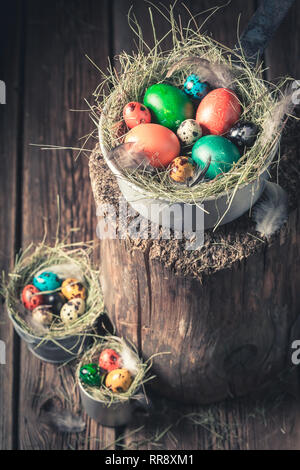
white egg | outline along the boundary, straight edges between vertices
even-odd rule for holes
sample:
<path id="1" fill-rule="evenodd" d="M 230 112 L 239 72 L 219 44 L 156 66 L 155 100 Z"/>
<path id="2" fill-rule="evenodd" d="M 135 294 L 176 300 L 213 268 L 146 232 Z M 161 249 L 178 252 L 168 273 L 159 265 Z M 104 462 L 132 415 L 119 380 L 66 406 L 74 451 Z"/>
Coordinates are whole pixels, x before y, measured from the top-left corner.
<path id="1" fill-rule="evenodd" d="M 76 320 L 79 316 L 83 314 L 85 310 L 85 302 L 83 299 L 79 298 L 75 298 L 68 301 L 68 302 L 64 304 L 60 312 L 60 316 L 63 323 L 68 324 L 69 324 Z"/>
<path id="2" fill-rule="evenodd" d="M 177 131 L 177 135 L 183 144 L 186 145 L 192 146 L 198 139 L 202 137 L 202 130 L 200 125 L 193 119 L 188 119 L 184 121 L 183 121 L 179 127 Z"/>

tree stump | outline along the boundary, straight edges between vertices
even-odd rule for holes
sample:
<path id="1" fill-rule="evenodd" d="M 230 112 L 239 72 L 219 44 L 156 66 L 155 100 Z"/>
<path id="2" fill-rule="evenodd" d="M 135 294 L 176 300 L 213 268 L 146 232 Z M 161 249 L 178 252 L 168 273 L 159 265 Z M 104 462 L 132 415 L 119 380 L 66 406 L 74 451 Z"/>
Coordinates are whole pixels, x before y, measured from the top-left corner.
<path id="1" fill-rule="evenodd" d="M 283 155 L 279 170 L 279 183 L 288 191 L 290 210 L 288 221 L 277 234 L 268 240 L 260 236 L 255 230 L 255 226 L 248 213 L 231 223 L 217 229 L 205 231 L 205 244 L 200 251 L 190 252 L 184 250 L 183 241 L 175 240 L 132 240 L 128 239 L 100 240 L 101 280 L 106 307 L 118 334 L 127 338 L 137 345 L 139 351 L 145 359 L 157 354 L 153 360 L 153 372 L 156 376 L 153 386 L 164 396 L 184 402 L 204 404 L 235 396 L 242 396 L 265 385 L 291 365 L 291 344 L 294 339 L 300 339 L 298 315 L 300 311 L 300 298 L 298 291 L 300 284 L 300 217 L 298 204 L 300 171 L 299 151 L 295 142 L 291 147 L 291 133 L 295 131 L 294 126 L 287 132 L 283 144 Z M 117 184 L 100 155 L 98 146 L 90 157 L 90 174 L 96 204 L 111 203 L 117 209 L 120 194 Z M 277 167 L 272 170 L 276 177 L 278 173 Z"/>

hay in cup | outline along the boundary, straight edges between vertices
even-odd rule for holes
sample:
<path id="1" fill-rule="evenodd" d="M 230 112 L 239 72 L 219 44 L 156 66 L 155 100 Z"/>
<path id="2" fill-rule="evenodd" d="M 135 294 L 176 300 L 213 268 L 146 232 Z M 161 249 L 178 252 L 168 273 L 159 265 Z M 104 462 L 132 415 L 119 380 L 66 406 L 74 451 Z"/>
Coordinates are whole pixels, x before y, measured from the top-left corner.
<path id="1" fill-rule="evenodd" d="M 103 72 L 103 79 L 94 93 L 95 104 L 92 108 L 92 118 L 98 128 L 100 115 L 105 116 L 99 130 L 101 147 L 106 153 L 122 143 L 128 130 L 122 116 L 123 107 L 130 101 L 142 102 L 147 88 L 156 83 L 167 83 L 183 89 L 183 85 L 188 75 L 192 73 L 198 74 L 202 79 L 211 83 L 214 88 L 225 87 L 233 89 L 239 98 L 242 108 L 240 120 L 250 121 L 257 125 L 260 131 L 255 143 L 232 167 L 230 171 L 212 180 L 207 180 L 191 188 L 173 184 L 168 177 L 169 170 L 149 172 L 137 169 L 133 171 L 124 170 L 121 177 L 139 187 L 147 197 L 155 199 L 161 198 L 172 203 L 201 203 L 205 198 L 218 196 L 225 192 L 230 193 L 233 197 L 240 186 L 255 181 L 258 177 L 271 163 L 270 156 L 278 147 L 283 127 L 285 123 L 284 118 L 293 111 L 292 91 L 289 85 L 291 78 L 283 78 L 276 86 L 262 79 L 262 64 L 251 65 L 243 55 L 243 51 L 231 50 L 203 33 L 192 15 L 187 27 L 183 27 L 180 21 L 176 21 L 174 15 L 174 7 L 170 6 L 169 16 L 164 12 L 160 12 L 170 22 L 170 30 L 168 34 L 172 39 L 173 45 L 170 51 L 164 52 L 161 48 L 161 42 L 157 39 L 150 8 L 150 20 L 153 29 L 154 47 L 150 48 L 143 40 L 142 31 L 135 18 L 129 15 L 129 24 L 138 37 L 137 52 L 130 54 L 123 52 L 115 59 L 118 63 L 117 69 L 110 66 L 107 72 Z M 183 148 L 181 155 L 190 155 L 192 150 Z"/>
<path id="2" fill-rule="evenodd" d="M 151 367 L 151 358 L 145 363 L 140 359 L 136 349 L 133 345 L 129 345 L 124 339 L 113 335 L 109 335 L 104 337 L 95 337 L 95 343 L 89 350 L 85 352 L 81 359 L 76 371 L 76 382 L 81 384 L 85 391 L 94 399 L 106 403 L 108 407 L 112 404 L 126 401 L 130 399 L 138 399 L 143 396 L 145 383 L 154 378 L 155 377 L 148 374 Z M 133 380 L 128 390 L 123 393 L 115 393 L 108 389 L 104 384 L 99 387 L 90 386 L 80 381 L 79 375 L 80 369 L 83 365 L 93 363 L 98 364 L 101 351 L 105 349 L 114 349 L 120 356 L 125 352 L 127 356 L 131 356 L 131 360 L 135 363 L 136 372 L 133 376 Z"/>
<path id="3" fill-rule="evenodd" d="M 73 335 L 84 338 L 87 334 L 94 334 L 93 328 L 97 319 L 104 312 L 104 306 L 102 293 L 99 281 L 99 272 L 93 269 L 91 264 L 92 244 L 71 244 L 57 243 L 52 247 L 47 245 L 42 242 L 36 246 L 31 245 L 19 255 L 16 259 L 14 268 L 12 272 L 8 274 L 8 279 L 4 280 L 2 290 L 5 298 L 8 311 L 15 321 L 19 324 L 23 331 L 37 337 L 41 337 L 41 342 L 49 340 L 54 341 L 69 336 Z M 21 294 L 24 287 L 29 284 L 32 284 L 33 277 L 39 272 L 47 270 L 50 266 L 59 273 L 66 272 L 66 277 L 70 277 L 80 273 L 83 284 L 86 288 L 87 296 L 85 302 L 85 312 L 74 321 L 67 325 L 62 322 L 59 317 L 53 315 L 54 319 L 49 328 L 43 327 L 39 328 L 30 321 L 31 316 L 31 312 L 27 311 L 23 305 L 21 299 Z M 59 288 L 50 292 L 59 292 Z"/>

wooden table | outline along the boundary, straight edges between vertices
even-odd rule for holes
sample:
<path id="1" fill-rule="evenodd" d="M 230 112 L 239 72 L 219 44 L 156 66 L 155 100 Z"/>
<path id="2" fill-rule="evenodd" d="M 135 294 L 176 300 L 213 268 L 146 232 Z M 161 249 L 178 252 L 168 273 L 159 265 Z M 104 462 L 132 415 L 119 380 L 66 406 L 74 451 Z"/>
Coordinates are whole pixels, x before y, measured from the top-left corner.
<path id="1" fill-rule="evenodd" d="M 89 179 L 87 158 L 82 156 L 76 161 L 71 150 L 44 151 L 29 144 L 49 144 L 70 147 L 80 147 L 79 138 L 90 133 L 93 125 L 88 116 L 85 98 L 89 100 L 100 79 L 99 72 L 84 55 L 88 55 L 99 68 L 106 69 L 108 55 L 112 59 L 121 49 L 132 50 L 134 37 L 127 24 L 126 13 L 132 3 L 144 32 L 145 40 L 151 42 L 151 33 L 146 5 L 140 0 L 56 0 L 49 2 L 34 0 L 1 1 L 0 56 L 0 77 L 7 85 L 7 105 L 0 105 L 1 165 L 0 177 L 1 197 L 0 227 L 1 247 L 1 267 L 6 270 L 11 267 L 15 253 L 30 242 L 41 240 L 46 226 L 48 241 L 54 240 L 57 220 L 57 195 L 60 195 L 61 220 L 60 233 L 71 241 L 90 240 L 96 238 L 96 215 Z M 156 449 L 159 444 L 164 449 L 300 449 L 300 400 L 298 372 L 274 385 L 273 390 L 277 398 L 264 403 L 257 397 L 217 405 L 212 409 L 196 407 L 184 408 L 155 399 L 156 406 L 151 415 L 141 416 L 127 429 L 107 429 L 86 418 L 86 431 L 79 434 L 62 434 L 52 431 L 40 418 L 50 405 L 66 407 L 76 412 L 80 410 L 78 394 L 73 395 L 73 366 L 58 368 L 41 362 L 33 356 L 15 334 L 2 307 L 0 321 L 0 339 L 6 343 L 6 365 L 0 365 L 0 449 L 84 449 L 125 448 Z M 299 25 L 300 5 L 297 1 L 265 54 L 266 78 L 271 79 L 287 73 L 300 79 L 299 47 L 300 41 Z M 230 46 L 236 42 L 238 18 L 240 14 L 240 32 L 255 9 L 256 1 L 232 0 L 231 4 L 221 10 L 203 26 L 203 31 L 208 31 L 218 40 Z M 223 1 L 186 0 L 185 4 L 195 14 L 210 8 L 212 4 L 223 5 Z M 157 31 L 162 36 L 168 29 L 167 23 L 160 18 Z M 180 4 L 177 8 L 185 21 L 189 13 Z M 201 22 L 206 16 L 201 14 L 196 21 Z M 171 43 L 167 37 L 165 47 Z"/>

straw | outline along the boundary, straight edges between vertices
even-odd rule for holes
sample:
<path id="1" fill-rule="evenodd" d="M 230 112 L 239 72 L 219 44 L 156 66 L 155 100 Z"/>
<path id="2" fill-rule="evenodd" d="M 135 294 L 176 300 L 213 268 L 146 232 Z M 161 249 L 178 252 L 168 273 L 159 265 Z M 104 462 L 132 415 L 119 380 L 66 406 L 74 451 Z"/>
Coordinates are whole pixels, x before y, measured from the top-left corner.
<path id="1" fill-rule="evenodd" d="M 81 382 L 81 385 L 88 394 L 93 398 L 102 402 L 104 402 L 109 406 L 115 403 L 127 401 L 130 399 L 136 399 L 140 398 L 144 391 L 143 385 L 155 377 L 148 375 L 152 364 L 151 357 L 148 361 L 144 362 L 140 359 L 136 349 L 132 344 L 129 345 L 124 339 L 113 335 L 109 335 L 104 337 L 98 336 L 94 336 L 94 344 L 82 357 L 78 365 L 76 372 L 76 381 L 79 382 L 79 374 L 80 368 L 84 365 L 92 363 L 96 363 L 98 364 L 101 351 L 105 349 L 114 349 L 118 354 L 122 354 L 123 348 L 131 348 L 132 356 L 136 359 L 137 369 L 137 373 L 134 377 L 131 385 L 127 391 L 123 393 L 115 393 L 108 389 L 105 385 L 101 385 L 101 387 L 93 387 Z"/>
<path id="2" fill-rule="evenodd" d="M 124 141 L 124 137 L 128 131 L 122 116 L 123 107 L 130 101 L 142 102 L 146 89 L 154 83 L 168 83 L 182 89 L 186 77 L 191 73 L 197 72 L 197 61 L 207 61 L 207 67 L 216 68 L 221 76 L 223 66 L 225 77 L 227 72 L 234 77 L 231 87 L 238 95 L 242 108 L 241 120 L 251 121 L 259 127 L 260 133 L 255 143 L 228 172 L 213 180 L 203 182 L 191 188 L 173 184 L 168 175 L 169 169 L 152 173 L 138 170 L 124 171 L 122 177 L 142 189 L 149 198 L 161 198 L 172 203 L 201 203 L 206 197 L 215 197 L 229 190 L 233 196 L 241 185 L 255 181 L 269 163 L 268 158 L 277 147 L 281 136 L 283 118 L 290 109 L 290 100 L 286 106 L 278 106 L 287 99 L 284 90 L 292 79 L 283 77 L 276 86 L 262 79 L 263 69 L 258 63 L 255 68 L 248 63 L 241 50 L 239 53 L 220 44 L 210 37 L 202 33 L 193 16 L 185 29 L 175 20 L 173 7 L 170 7 L 169 16 L 164 12 L 159 12 L 169 21 L 170 29 L 167 35 L 172 38 L 173 44 L 172 49 L 166 52 L 161 50 L 161 41 L 157 39 L 150 8 L 150 19 L 153 26 L 154 47 L 150 48 L 143 40 L 141 29 L 133 15 L 129 12 L 129 24 L 138 37 L 137 51 L 130 54 L 123 52 L 115 58 L 116 68 L 109 66 L 107 71 L 102 71 L 102 80 L 94 93 L 95 103 L 91 107 L 91 118 L 98 128 L 100 114 L 105 110 L 105 117 L 101 132 L 103 136 L 102 145 L 109 151 Z M 272 119 L 274 112 L 278 119 L 271 129 L 268 124 Z M 185 155 L 191 155 L 191 150 L 185 151 Z"/>
<path id="3" fill-rule="evenodd" d="M 76 335 L 84 337 L 90 332 L 97 319 L 104 311 L 104 306 L 102 293 L 99 281 L 99 272 L 93 269 L 91 264 L 92 242 L 79 244 L 75 243 L 71 244 L 57 243 L 52 247 L 42 242 L 37 245 L 30 245 L 16 257 L 15 265 L 13 271 L 7 275 L 7 280 L 3 272 L 2 292 L 6 300 L 7 309 L 11 315 L 24 331 L 30 334 L 41 338 L 41 343 L 47 340 L 54 341 L 69 336 Z M 87 291 L 87 297 L 85 301 L 85 313 L 76 320 L 68 325 L 64 324 L 59 317 L 56 317 L 49 328 L 44 328 L 40 331 L 36 331 L 30 323 L 29 318 L 30 312 L 26 311 L 21 301 L 21 294 L 23 289 L 26 285 L 31 284 L 35 274 L 42 270 L 47 270 L 48 266 L 72 264 L 80 269 L 84 280 L 83 283 Z"/>

